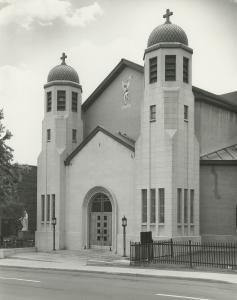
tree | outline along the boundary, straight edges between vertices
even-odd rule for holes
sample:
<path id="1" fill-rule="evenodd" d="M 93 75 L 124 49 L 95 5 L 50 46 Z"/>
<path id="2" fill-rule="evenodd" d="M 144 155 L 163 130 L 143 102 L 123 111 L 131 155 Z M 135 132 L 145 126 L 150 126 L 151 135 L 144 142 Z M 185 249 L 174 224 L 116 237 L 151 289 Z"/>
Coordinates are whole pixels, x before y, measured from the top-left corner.
<path id="1" fill-rule="evenodd" d="M 21 213 L 23 208 L 23 204 L 19 202 L 19 199 L 17 191 L 17 186 L 20 174 L 20 170 L 17 164 L 12 164 L 13 156 L 13 149 L 7 145 L 7 141 L 11 138 L 12 135 L 9 130 L 5 130 L 5 128 L 2 123 L 3 118 L 4 120 L 3 110 L 0 110 L 0 224 L 1 222 L 1 218 L 17 218 Z"/>

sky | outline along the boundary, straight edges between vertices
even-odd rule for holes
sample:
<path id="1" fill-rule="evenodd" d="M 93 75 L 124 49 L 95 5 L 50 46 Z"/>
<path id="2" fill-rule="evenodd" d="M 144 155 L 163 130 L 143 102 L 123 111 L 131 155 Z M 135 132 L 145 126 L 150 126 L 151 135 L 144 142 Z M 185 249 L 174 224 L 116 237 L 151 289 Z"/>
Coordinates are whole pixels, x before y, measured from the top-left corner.
<path id="1" fill-rule="evenodd" d="M 193 85 L 217 94 L 221 94 L 237 90 L 237 36 L 236 32 L 237 24 L 237 0 L 89 0 L 0 0 L 0 106 L 4 111 L 4 125 L 14 135 L 8 143 L 14 150 L 14 161 L 18 163 L 36 165 L 41 148 L 41 126 L 44 115 L 43 110 L 44 85 L 50 69 L 59 64 L 62 52 L 66 52 L 68 57 L 66 62 L 77 70 L 83 89 L 83 102 L 112 70 L 120 60 L 124 58 L 143 65 L 143 56 L 149 35 L 154 28 L 164 22 L 163 15 L 168 7 L 174 13 L 170 20 L 183 28 L 188 37 L 190 47 L 194 50 L 193 59 Z"/>

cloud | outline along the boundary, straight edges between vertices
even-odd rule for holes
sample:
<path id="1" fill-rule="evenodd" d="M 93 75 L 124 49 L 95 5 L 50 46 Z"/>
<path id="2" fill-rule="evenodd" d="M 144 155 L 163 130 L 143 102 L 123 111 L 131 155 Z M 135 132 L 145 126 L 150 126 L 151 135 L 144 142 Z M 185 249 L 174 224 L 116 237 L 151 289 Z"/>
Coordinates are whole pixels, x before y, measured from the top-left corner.
<path id="1" fill-rule="evenodd" d="M 15 160 L 21 163 L 28 162 L 36 165 L 36 157 L 38 154 L 40 149 L 41 133 L 41 123 L 43 115 L 43 98 L 42 83 L 40 82 L 38 74 L 36 74 L 28 67 L 24 65 L 16 66 L 7 65 L 0 67 L 0 97 L 1 101 L 0 108 L 3 108 L 4 114 L 4 124 L 6 128 L 10 130 L 13 135 L 8 143 L 14 150 L 14 154 Z"/>
<path id="2" fill-rule="evenodd" d="M 79 8 L 73 8 L 69 0 L 0 0 L 2 7 L 0 10 L 0 25 L 8 25 L 14 23 L 26 29 L 30 29 L 33 23 L 36 22 L 43 26 L 47 26 L 52 25 L 55 20 L 58 19 L 62 20 L 65 23 L 70 26 L 78 26 L 82 27 L 95 20 L 97 16 L 103 15 L 103 10 L 96 1 L 93 4 Z"/>

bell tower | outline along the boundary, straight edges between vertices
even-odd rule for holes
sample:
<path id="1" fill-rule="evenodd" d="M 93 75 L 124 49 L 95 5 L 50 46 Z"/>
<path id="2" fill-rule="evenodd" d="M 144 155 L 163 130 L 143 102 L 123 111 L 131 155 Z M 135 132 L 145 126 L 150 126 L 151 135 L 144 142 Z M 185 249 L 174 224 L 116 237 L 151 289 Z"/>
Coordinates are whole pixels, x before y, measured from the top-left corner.
<path id="1" fill-rule="evenodd" d="M 52 243 L 53 233 L 52 218 L 56 217 L 56 249 L 63 249 L 65 243 L 64 239 L 65 217 L 65 167 L 64 162 L 67 156 L 81 143 L 83 136 L 83 126 L 81 118 L 81 98 L 82 88 L 80 84 L 78 74 L 73 68 L 66 64 L 66 60 L 67 56 L 63 53 L 61 59 L 61 64 L 56 66 L 49 72 L 47 82 L 44 86 L 44 117 L 42 125 L 42 149 L 38 159 L 37 200 L 37 221 L 36 246 L 42 250 L 52 250 Z"/>
<path id="2" fill-rule="evenodd" d="M 164 16 L 165 23 L 155 28 L 150 34 L 144 56 L 144 74 L 145 80 L 144 99 L 141 116 L 141 134 L 138 153 L 140 162 L 138 170 L 139 191 L 141 202 L 141 231 L 152 231 L 153 237 L 157 239 L 174 238 L 190 238 L 199 239 L 199 147 L 194 130 L 194 97 L 192 91 L 192 57 L 193 51 L 188 45 L 188 39 L 183 29 L 177 25 L 171 23 L 170 17 L 174 14 L 168 10 Z"/>

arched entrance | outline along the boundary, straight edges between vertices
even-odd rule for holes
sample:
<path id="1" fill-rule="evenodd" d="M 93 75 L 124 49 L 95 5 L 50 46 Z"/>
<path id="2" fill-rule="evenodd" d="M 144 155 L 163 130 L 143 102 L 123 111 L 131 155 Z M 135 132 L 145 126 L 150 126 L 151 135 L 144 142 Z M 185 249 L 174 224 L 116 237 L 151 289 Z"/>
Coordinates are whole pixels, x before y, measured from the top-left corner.
<path id="1" fill-rule="evenodd" d="M 92 197 L 89 203 L 89 244 L 90 248 L 108 248 L 112 247 L 112 205 L 108 196 L 105 193 L 99 192 Z"/>

